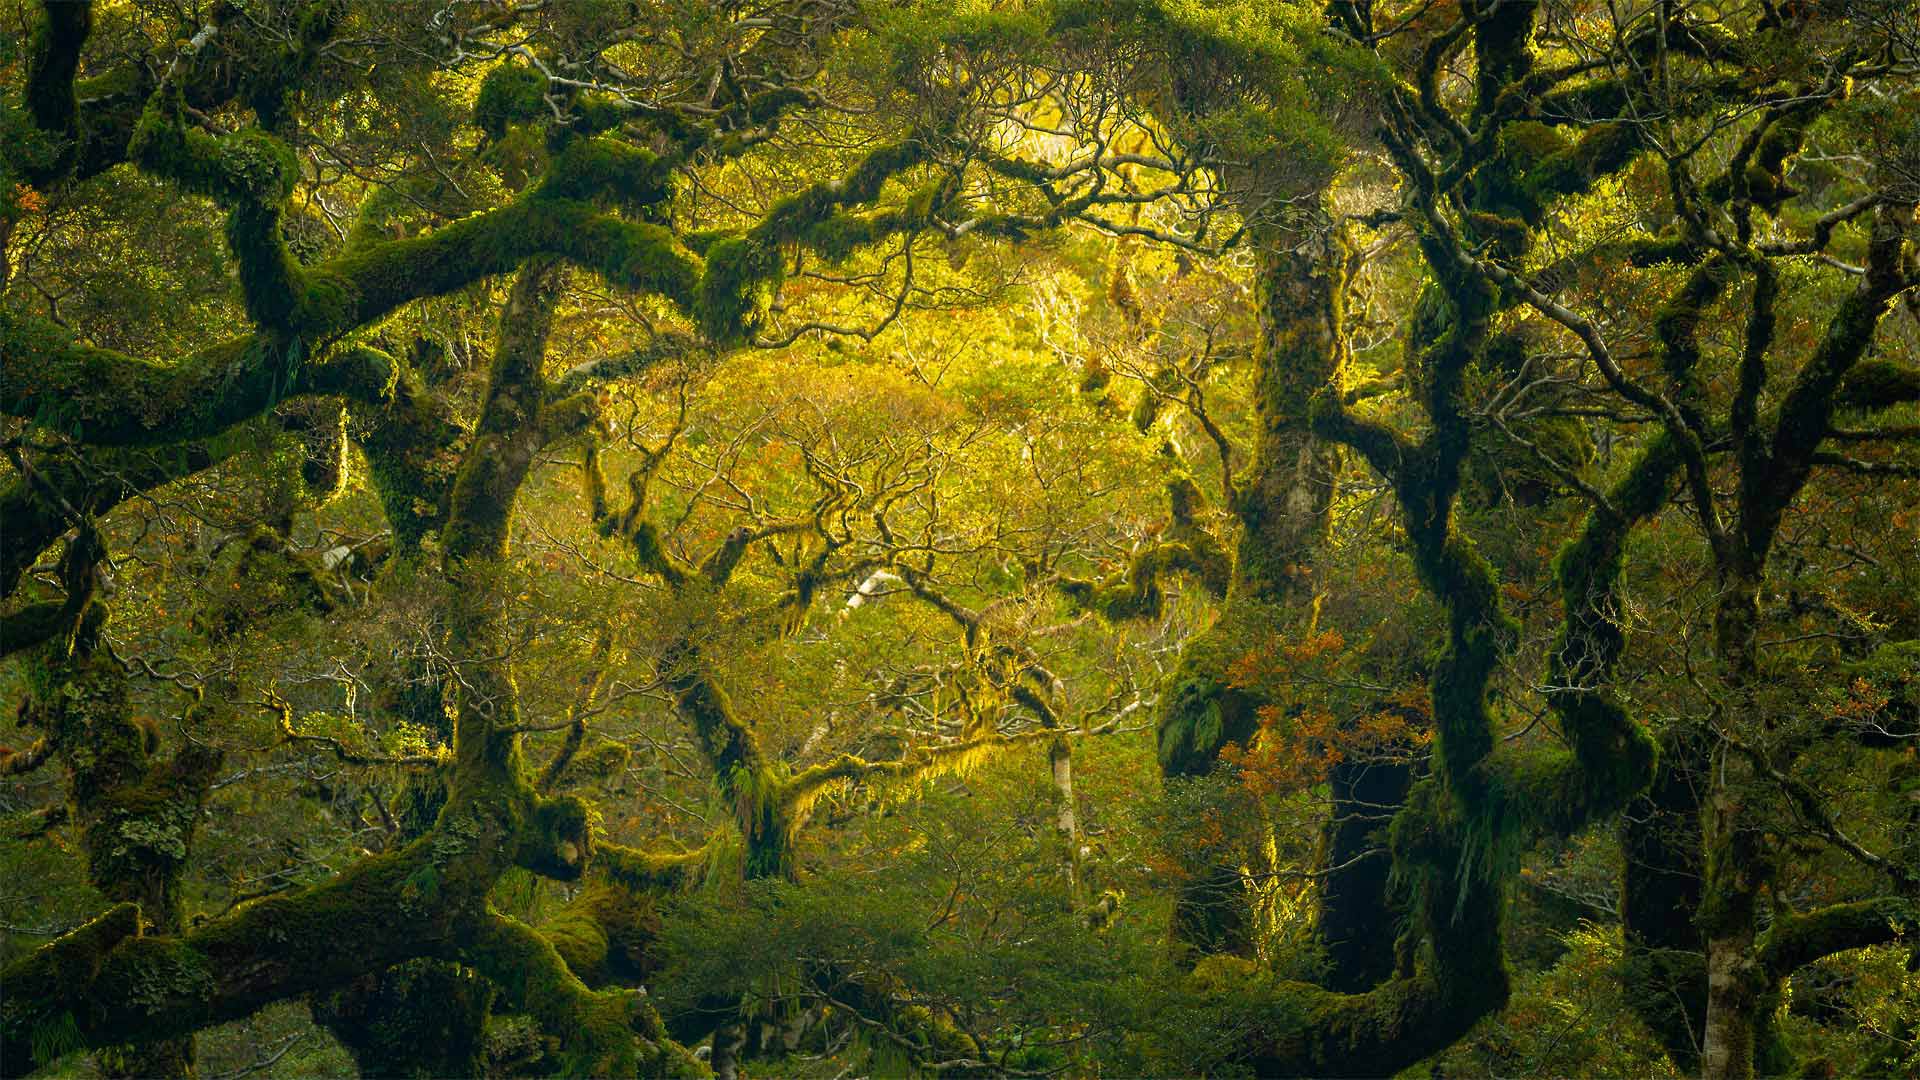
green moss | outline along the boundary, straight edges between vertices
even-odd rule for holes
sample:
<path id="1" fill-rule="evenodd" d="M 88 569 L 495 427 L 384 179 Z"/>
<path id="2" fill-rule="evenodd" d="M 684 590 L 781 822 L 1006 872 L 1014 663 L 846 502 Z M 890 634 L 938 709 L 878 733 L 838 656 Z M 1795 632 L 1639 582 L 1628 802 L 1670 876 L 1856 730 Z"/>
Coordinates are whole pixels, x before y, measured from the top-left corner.
<path id="1" fill-rule="evenodd" d="M 304 553 L 293 549 L 286 538 L 264 525 L 256 527 L 243 539 L 228 544 L 208 571 L 208 586 L 189 619 L 193 628 L 219 641 L 266 623 L 298 614 L 321 615 L 333 610 L 335 602 L 324 571 Z"/>
<path id="2" fill-rule="evenodd" d="M 555 948 L 532 928 L 491 911 L 465 937 L 461 950 L 470 963 L 499 986 L 505 999 L 530 1013 L 542 1029 L 559 1042 L 553 1061 L 560 1076 L 701 1075 L 705 1070 L 671 1045 L 657 1016 L 643 994 L 619 990 L 591 991 L 571 973 Z"/>
<path id="3" fill-rule="evenodd" d="M 476 97 L 474 107 L 474 123 L 490 136 L 497 138 L 504 135 L 509 125 L 533 121 L 550 114 L 545 98 L 549 86 L 546 77 L 532 67 L 509 62 L 500 64 L 487 74 Z"/>
<path id="4" fill-rule="evenodd" d="M 441 961 L 416 959 L 356 981 L 346 988 L 309 998 L 314 1020 L 337 1038 L 352 1056 L 362 1075 L 412 1080 L 481 1075 L 486 1069 L 485 1021 L 495 994 L 492 985 L 469 969 Z"/>
<path id="5" fill-rule="evenodd" d="M 571 127 L 574 131 L 583 134 L 591 134 L 611 130 L 626 121 L 632 114 L 631 110 L 606 94 L 584 93 L 575 98 L 571 106 L 574 117 Z"/>
<path id="6" fill-rule="evenodd" d="M 288 145 L 261 129 L 251 127 L 217 137 L 185 123 L 181 111 L 185 106 L 177 86 L 157 94 L 147 106 L 128 146 L 129 156 L 157 175 L 175 182 L 188 191 L 210 197 L 230 207 L 246 204 L 279 205 L 289 197 L 299 176 L 298 163 Z"/>
<path id="7" fill-rule="evenodd" d="M 1510 503 L 1522 507 L 1539 507 L 1569 490 L 1559 474 L 1540 460 L 1540 452 L 1576 474 L 1584 473 L 1594 458 L 1594 445 L 1586 425 L 1577 417 L 1539 417 L 1510 422 L 1508 426 L 1516 436 L 1533 444 L 1534 450 L 1494 433 L 1494 439 L 1475 445 L 1466 464 L 1467 494 L 1477 506 L 1498 506 Z"/>
<path id="8" fill-rule="evenodd" d="M 638 985 L 648 980 L 660 963 L 654 946 L 661 924 L 661 915 L 652 897 L 641 891 L 601 883 L 583 889 L 558 915 L 538 928 L 566 961 L 570 969 L 591 988 L 613 984 Z"/>
<path id="9" fill-rule="evenodd" d="M 1809 127 L 1822 113 L 1817 106 L 1801 105 L 1772 122 L 1760 139 L 1750 160 L 1741 177 L 1746 196 L 1759 206 L 1769 209 L 1775 208 L 1796 193 L 1785 184 L 1785 175 L 1788 162 L 1800 151 Z"/>
<path id="10" fill-rule="evenodd" d="M 1129 418 L 1135 429 L 1143 433 L 1149 431 L 1159 415 L 1159 398 L 1151 388 L 1143 387 L 1137 397 Z"/>
<path id="11" fill-rule="evenodd" d="M 1890 360 L 1870 359 L 1854 365 L 1847 373 L 1835 398 L 1835 407 L 1845 409 L 1879 410 L 1920 400 L 1920 368 Z"/>
<path id="12" fill-rule="evenodd" d="M 77 109 L 74 81 L 82 49 L 92 30 L 91 5 L 52 5 L 42 9 L 43 18 L 35 22 L 28 51 L 29 63 L 24 95 L 26 104 L 36 126 L 49 133 L 70 134 L 75 124 Z"/>
<path id="13" fill-rule="evenodd" d="M 1202 499 L 1190 478 L 1180 473 L 1168 485 L 1170 515 L 1161 540 L 1135 553 L 1123 571 L 1109 578 L 1091 580 L 1062 575 L 1057 587 L 1076 607 L 1097 613 L 1109 622 L 1156 618 L 1162 610 L 1165 595 L 1159 579 L 1174 572 L 1186 572 L 1215 597 L 1226 597 L 1234 566 L 1216 539 L 1194 522 L 1194 511 Z"/>
<path id="14" fill-rule="evenodd" d="M 211 435 L 270 406 L 294 386 L 280 351 L 254 338 L 240 338 L 210 347 L 165 365 L 74 342 L 70 333 L 53 324 L 16 311 L 0 309 L 0 409 L 98 445 L 151 445 Z"/>
<path id="15" fill-rule="evenodd" d="M 141 932 L 138 905 L 122 903 L 51 942 L 6 970 L 4 977 L 7 993 L 0 997 L 0 1055 L 8 1075 L 22 1075 L 86 1044 L 69 996 L 70 988 L 92 985 L 115 946 Z"/>
<path id="16" fill-rule="evenodd" d="M 521 831 L 519 852 L 516 857 L 517 864 L 544 876 L 559 880 L 573 880 L 578 878 L 592 857 L 592 816 L 586 802 L 570 795 L 542 800 L 537 805 L 531 820 Z"/>
<path id="17" fill-rule="evenodd" d="M 667 198 L 671 192 L 667 174 L 656 155 L 609 139 L 577 138 L 569 141 L 554 155 L 547 175 L 535 193 L 536 197 L 551 199 L 604 199 L 614 205 L 637 210 L 648 208 Z"/>
<path id="18" fill-rule="evenodd" d="M 1258 727 L 1257 709 L 1266 700 L 1259 687 L 1236 686 L 1232 671 L 1238 661 L 1261 647 L 1272 632 L 1267 620 L 1276 614 L 1269 606 L 1233 600 L 1218 622 L 1183 650 L 1179 666 L 1170 678 L 1156 732 L 1158 758 L 1163 776 L 1199 776 L 1211 771 L 1222 748 L 1230 743 L 1244 743 Z"/>
<path id="19" fill-rule="evenodd" d="M 778 282 L 780 262 L 777 252 L 752 240 L 735 238 L 716 242 L 708 250 L 693 313 L 702 330 L 711 340 L 721 343 L 736 341 L 756 327 L 768 295 Z"/>

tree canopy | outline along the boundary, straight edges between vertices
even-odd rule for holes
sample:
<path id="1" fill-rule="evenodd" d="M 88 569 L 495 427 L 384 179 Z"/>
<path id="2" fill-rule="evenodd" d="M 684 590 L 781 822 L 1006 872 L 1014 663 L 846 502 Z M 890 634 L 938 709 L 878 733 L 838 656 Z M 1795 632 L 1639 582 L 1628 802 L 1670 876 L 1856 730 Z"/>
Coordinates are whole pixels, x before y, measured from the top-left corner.
<path id="1" fill-rule="evenodd" d="M 1534 1075 L 1883 1076 L 1920 1070 L 1920 18 L 1913 0 L 1746 2 L 1083 0 L 943 4 L 887 0 L 0 0 L 0 699 L 14 719 L 0 761 L 0 1075 L 155 1076 Z"/>

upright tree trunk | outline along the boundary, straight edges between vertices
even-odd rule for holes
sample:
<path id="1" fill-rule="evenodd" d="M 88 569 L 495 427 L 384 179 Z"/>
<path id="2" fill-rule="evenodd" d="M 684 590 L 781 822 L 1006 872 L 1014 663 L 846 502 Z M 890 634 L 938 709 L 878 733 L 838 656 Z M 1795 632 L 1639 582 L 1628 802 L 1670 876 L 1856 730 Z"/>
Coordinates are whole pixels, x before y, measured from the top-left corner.
<path id="1" fill-rule="evenodd" d="M 1711 771 L 1714 780 L 1703 807 L 1702 829 L 1706 874 L 1699 917 L 1706 944 L 1707 992 L 1702 1059 L 1704 1080 L 1748 1080 L 1771 1063 L 1775 1053 L 1768 1011 L 1773 1003 L 1771 983 L 1757 956 L 1760 894 L 1772 876 L 1767 840 L 1747 804 L 1753 780 L 1751 763 L 1722 747 Z M 1765 556 L 1747 551 L 1723 575 L 1716 611 L 1716 639 L 1727 697 L 1721 704 L 1722 722 L 1737 730 L 1756 733 L 1765 727 L 1754 700 L 1760 674 L 1757 651 L 1760 585 Z"/>
<path id="2" fill-rule="evenodd" d="M 1236 493 L 1235 510 L 1243 525 L 1226 607 L 1216 624 L 1187 647 L 1167 695 L 1157 733 L 1162 776 L 1170 780 L 1211 774 L 1225 745 L 1248 741 L 1257 732 L 1260 707 L 1286 703 L 1265 701 L 1232 681 L 1231 667 L 1272 635 L 1307 623 L 1316 598 L 1315 564 L 1327 536 L 1337 462 L 1335 447 L 1312 434 L 1309 417 L 1314 396 L 1340 380 L 1345 354 L 1340 328 L 1340 261 L 1326 235 L 1301 236 L 1274 229 L 1264 238 L 1258 277 L 1260 337 L 1256 355 L 1256 404 L 1260 425 L 1251 472 Z M 1223 850 L 1178 889 L 1170 934 L 1177 953 L 1191 960 L 1212 953 L 1248 954 L 1252 946 L 1237 859 Z"/>
<path id="3" fill-rule="evenodd" d="M 1688 1074 L 1700 1070 L 1707 992 L 1705 939 L 1697 922 L 1704 882 L 1701 794 L 1709 783 L 1705 739 L 1690 731 L 1670 731 L 1662 741 L 1659 765 L 1649 791 L 1627 806 L 1620 828 L 1623 867 L 1621 913 L 1629 975 L 1627 981 L 1630 1006 L 1656 1036 L 1677 1068 Z"/>
<path id="4" fill-rule="evenodd" d="M 1066 850 L 1070 901 L 1076 910 L 1084 909 L 1087 900 L 1081 849 L 1082 845 L 1073 784 L 1073 766 L 1071 745 L 1064 735 L 1054 737 L 1049 746 L 1050 770 L 1057 797 L 1060 801 L 1055 822 Z"/>
<path id="5" fill-rule="evenodd" d="M 1323 830 L 1316 904 L 1316 934 L 1329 965 L 1324 982 L 1329 989 L 1360 994 L 1394 975 L 1397 961 L 1397 916 L 1391 886 L 1392 858 L 1386 846 L 1385 830 L 1396 809 L 1404 803 L 1413 776 L 1407 761 L 1358 759 L 1339 762 L 1330 773 L 1330 817 Z"/>

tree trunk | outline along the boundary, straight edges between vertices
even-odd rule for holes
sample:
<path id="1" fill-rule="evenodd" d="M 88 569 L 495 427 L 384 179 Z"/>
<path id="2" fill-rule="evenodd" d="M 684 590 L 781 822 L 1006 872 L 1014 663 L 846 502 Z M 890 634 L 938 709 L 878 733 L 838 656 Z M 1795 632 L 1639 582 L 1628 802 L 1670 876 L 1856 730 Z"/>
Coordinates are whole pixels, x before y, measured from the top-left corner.
<path id="1" fill-rule="evenodd" d="M 1325 984 L 1329 989 L 1347 993 L 1361 993 L 1393 976 L 1396 967 L 1399 914 L 1391 888 L 1392 859 L 1385 842 L 1385 828 L 1397 808 L 1404 803 L 1413 775 L 1409 763 L 1395 760 L 1345 760 L 1333 767 L 1329 780 L 1331 792 L 1330 817 L 1323 830 L 1320 862 L 1322 869 L 1317 892 L 1316 934 L 1329 964 Z"/>
<path id="2" fill-rule="evenodd" d="M 315 996 L 310 1005 L 315 1022 L 333 1034 L 349 1052 L 363 1076 L 412 1080 L 481 1076 L 487 1067 L 483 1031 L 494 993 L 490 984 L 471 971 L 443 961 L 421 959 L 401 964 L 360 980 L 338 992 Z"/>
<path id="3" fill-rule="evenodd" d="M 1083 871 L 1081 838 L 1077 817 L 1073 778 L 1071 746 L 1065 735 L 1054 737 L 1049 748 L 1049 758 L 1053 783 L 1060 803 L 1056 820 L 1061 839 L 1066 848 L 1070 901 L 1076 910 L 1084 908 L 1086 901 L 1086 884 Z"/>
<path id="4" fill-rule="evenodd" d="M 90 883 L 110 901 L 135 903 L 150 932 L 178 934 L 184 922 L 179 889 L 208 789 L 223 758 L 217 750 L 189 744 L 164 762 L 157 757 L 158 735 L 150 721 L 137 720 L 130 707 L 127 673 L 100 649 L 107 609 L 93 600 L 96 569 L 104 554 L 90 528 L 70 543 L 64 566 L 72 628 L 41 646 L 40 669 L 44 691 L 32 712 L 46 729 L 49 744 L 65 767 L 73 819 L 81 834 Z M 103 1072 L 112 1077 L 172 1077 L 192 1075 L 195 1055 L 191 1036 L 103 1049 L 96 1055 Z"/>
<path id="5" fill-rule="evenodd" d="M 1700 1070 L 1707 998 L 1706 941 L 1695 919 L 1701 904 L 1704 875 L 1700 793 L 1709 782 L 1704 738 L 1678 729 L 1665 737 L 1653 786 L 1625 810 L 1619 836 L 1624 858 L 1621 911 L 1629 975 L 1627 981 L 1630 1006 L 1658 1039 L 1679 1071 L 1690 1073 Z"/>
<path id="6" fill-rule="evenodd" d="M 1752 781 L 1750 764 L 1722 746 L 1713 764 L 1711 793 L 1705 801 L 1702 826 L 1706 871 L 1699 921 L 1706 940 L 1707 994 L 1701 1069 L 1705 1080 L 1748 1080 L 1755 1075 L 1766 1018 L 1761 1015 L 1763 1004 L 1771 1000 L 1756 952 L 1760 894 L 1771 876 L 1766 839 L 1749 816 L 1745 793 Z M 1744 564 L 1724 571 L 1716 609 L 1716 638 L 1728 699 L 1722 705 L 1723 723 L 1749 734 L 1763 729 L 1753 698 L 1759 671 L 1757 651 L 1760 577 L 1765 556 L 1743 552 Z"/>
<path id="7" fill-rule="evenodd" d="M 1251 739 L 1258 728 L 1258 708 L 1271 704 L 1232 684 L 1231 666 L 1270 636 L 1309 619 L 1316 594 L 1314 565 L 1327 536 L 1337 460 L 1335 447 L 1312 433 L 1310 413 L 1315 395 L 1338 382 L 1345 355 L 1339 320 L 1340 282 L 1338 254 L 1324 236 L 1268 235 L 1258 275 L 1260 339 L 1256 357 L 1256 403 L 1260 424 L 1252 471 L 1236 493 L 1235 510 L 1243 526 L 1226 607 L 1216 624 L 1185 648 L 1156 731 L 1163 778 L 1203 777 L 1213 771 L 1223 747 Z M 1170 935 L 1176 953 L 1190 960 L 1212 953 L 1249 954 L 1252 945 L 1235 857 L 1221 851 L 1208 869 L 1178 888 Z"/>

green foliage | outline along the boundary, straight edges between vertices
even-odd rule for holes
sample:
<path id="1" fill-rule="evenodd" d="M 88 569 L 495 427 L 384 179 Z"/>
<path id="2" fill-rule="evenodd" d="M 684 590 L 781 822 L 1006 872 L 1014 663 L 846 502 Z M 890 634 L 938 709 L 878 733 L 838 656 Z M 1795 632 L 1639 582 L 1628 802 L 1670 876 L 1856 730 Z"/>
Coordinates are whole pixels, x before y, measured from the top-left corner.
<path id="1" fill-rule="evenodd" d="M 906 1047 L 883 1035 L 858 1035 L 843 1059 L 899 1068 L 980 1053 L 947 1017 L 991 1018 L 1014 1062 L 1026 1068 L 1071 1067 L 1095 1046 L 1110 1045 L 1121 1033 L 1115 1021 L 1132 1016 L 1137 973 L 1153 947 L 1147 926 L 1116 936 L 1096 934 L 1077 918 L 1048 880 L 1055 871 L 1049 845 L 1029 839 L 990 857 L 982 842 L 1006 835 L 997 814 L 971 800 L 936 796 L 913 826 L 875 821 L 861 841 L 873 854 L 903 844 L 882 875 L 796 883 L 762 879 L 738 892 L 702 895 L 670 907 L 661 934 L 666 966 L 650 985 L 670 1023 L 675 1016 L 695 1014 L 713 997 L 744 996 L 752 1013 L 781 1015 L 811 1001 L 828 1005 L 824 1026 L 805 1038 L 833 1040 L 835 1031 L 865 1027 L 848 1012 L 858 1012 L 908 1042 Z M 1028 789 L 1029 800 L 1008 809 L 1028 821 L 1045 820 L 1045 794 Z M 908 1063 L 887 1057 L 905 1050 Z M 908 1007 L 903 993 L 924 1007 Z"/>
<path id="2" fill-rule="evenodd" d="M 823 6 L 750 13 L 704 4 L 455 5 L 432 19 L 368 0 L 212 6 L 207 27 L 105 1 L 9 7 L 0 41 L 0 412 L 6 413 L 0 699 L 22 729 L 0 752 L 7 915 L 4 1072 L 135 1039 L 184 1055 L 196 1030 L 208 1074 L 358 1070 L 368 1074 L 699 1074 L 636 988 L 645 984 L 686 1042 L 742 1022 L 760 1075 L 993 1071 L 1051 1075 L 1385 1073 L 1469 1073 L 1662 1074 L 1708 990 L 1698 940 L 1649 937 L 1645 911 L 1792 964 L 1737 983 L 1762 1065 L 1864 1075 L 1911 1072 L 1911 962 L 1892 937 L 1920 843 L 1912 754 L 1920 616 L 1911 427 L 1918 366 L 1902 303 L 1916 155 L 1910 3 L 1691 8 L 1662 23 L 1501 3 L 1456 20 L 1420 6 L 1157 0 Z M 1662 734 L 1661 835 L 1629 828 L 1625 859 L 1607 825 L 1653 774 Z M 1350 983 L 1326 931 L 1364 912 L 1379 966 Z M 110 557 L 93 584 L 52 549 L 99 534 Z M 1714 839 L 1705 885 L 1648 895 L 1633 874 L 1694 872 Z M 503 275 L 571 265 L 566 285 L 504 293 Z M 1369 806 L 1350 778 L 1375 764 L 1399 780 Z M 1534 871 L 1572 862 L 1584 877 L 1553 899 Z M 1378 888 L 1353 900 L 1340 873 L 1369 859 Z M 108 1049 L 109 1071 L 158 1059 Z"/>
<path id="3" fill-rule="evenodd" d="M 1455 1048 L 1436 1058 L 1428 1068 L 1432 1075 L 1511 1075 L 1529 1072 L 1607 1076 L 1678 1077 L 1661 1048 L 1639 1026 L 1628 1006 L 1619 967 L 1626 962 L 1617 931 L 1585 923 L 1561 934 L 1565 952 L 1552 967 L 1517 978 L 1511 1003 L 1504 1012 L 1481 1022 Z"/>
<path id="4" fill-rule="evenodd" d="M 85 1046 L 76 1020 L 71 1012 L 62 1012 L 57 1018 L 36 1025 L 33 1030 L 32 1056 L 36 1063 L 49 1064 Z"/>

